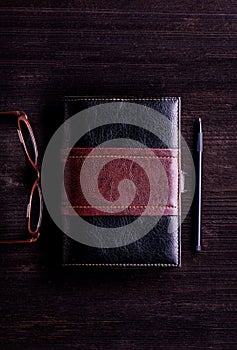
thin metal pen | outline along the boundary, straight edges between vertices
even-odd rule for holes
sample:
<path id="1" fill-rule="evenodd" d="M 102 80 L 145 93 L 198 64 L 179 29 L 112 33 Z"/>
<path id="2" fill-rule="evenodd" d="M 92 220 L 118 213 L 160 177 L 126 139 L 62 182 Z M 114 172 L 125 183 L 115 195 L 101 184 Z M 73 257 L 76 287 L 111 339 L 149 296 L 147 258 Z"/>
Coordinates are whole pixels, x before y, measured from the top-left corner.
<path id="1" fill-rule="evenodd" d="M 198 120 L 197 146 L 197 153 L 198 151 L 197 158 L 197 187 L 198 185 L 197 192 L 197 220 L 196 247 L 196 252 L 200 252 L 201 250 L 201 210 L 202 212 L 201 200 L 202 194 L 201 196 L 202 188 L 202 161 L 203 145 L 203 141 L 202 122 L 200 117 Z"/>

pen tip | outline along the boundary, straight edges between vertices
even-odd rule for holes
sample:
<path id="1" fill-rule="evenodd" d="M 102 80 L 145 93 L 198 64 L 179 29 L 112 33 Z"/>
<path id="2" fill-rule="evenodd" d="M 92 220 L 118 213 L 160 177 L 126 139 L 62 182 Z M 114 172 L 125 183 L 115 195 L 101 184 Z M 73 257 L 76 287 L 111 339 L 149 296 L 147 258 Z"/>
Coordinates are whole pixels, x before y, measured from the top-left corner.
<path id="1" fill-rule="evenodd" d="M 202 130 L 202 120 L 200 116 L 198 119 L 198 132 L 200 132 L 201 134 Z"/>

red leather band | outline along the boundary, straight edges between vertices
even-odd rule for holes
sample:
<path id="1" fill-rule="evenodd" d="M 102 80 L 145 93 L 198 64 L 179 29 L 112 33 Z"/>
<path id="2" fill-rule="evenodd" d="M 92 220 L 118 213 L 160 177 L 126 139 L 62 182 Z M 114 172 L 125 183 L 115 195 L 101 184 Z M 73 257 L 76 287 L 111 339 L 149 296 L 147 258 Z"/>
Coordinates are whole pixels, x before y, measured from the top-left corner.
<path id="1" fill-rule="evenodd" d="M 178 215 L 179 189 L 179 169 L 178 150 L 174 149 L 123 148 L 72 148 L 67 159 L 63 158 L 65 162 L 64 183 L 66 192 L 70 205 L 63 200 L 63 206 L 62 210 L 64 215 L 97 216 L 138 216 L 145 215 L 149 216 L 172 215 Z"/>

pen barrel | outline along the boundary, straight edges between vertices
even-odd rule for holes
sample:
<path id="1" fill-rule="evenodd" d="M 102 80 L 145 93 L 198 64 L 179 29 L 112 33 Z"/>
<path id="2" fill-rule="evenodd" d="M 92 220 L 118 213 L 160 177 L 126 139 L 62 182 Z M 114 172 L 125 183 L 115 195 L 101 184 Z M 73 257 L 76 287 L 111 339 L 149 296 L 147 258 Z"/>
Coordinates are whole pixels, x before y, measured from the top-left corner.
<path id="1" fill-rule="evenodd" d="M 202 152 L 203 150 L 203 135 L 202 133 L 198 133 L 197 138 L 197 150 L 198 152 Z"/>
<path id="2" fill-rule="evenodd" d="M 202 185 L 202 156 L 203 146 L 202 137 L 202 133 L 199 133 L 198 136 L 197 150 L 198 152 L 198 167 L 197 178 L 198 176 L 197 183 L 198 187 L 197 192 L 197 206 L 198 210 L 197 221 L 197 240 L 196 251 L 199 252 L 201 251 L 201 205 Z"/>

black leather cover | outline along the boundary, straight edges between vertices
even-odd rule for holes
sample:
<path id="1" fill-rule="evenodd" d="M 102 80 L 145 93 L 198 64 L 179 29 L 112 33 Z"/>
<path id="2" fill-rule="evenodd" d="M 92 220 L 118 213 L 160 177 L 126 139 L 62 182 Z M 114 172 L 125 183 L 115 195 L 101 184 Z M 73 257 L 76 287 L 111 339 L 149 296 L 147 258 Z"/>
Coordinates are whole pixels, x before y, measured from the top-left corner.
<path id="1" fill-rule="evenodd" d="M 180 219 L 181 215 L 180 200 L 180 185 L 178 191 L 178 215 L 168 216 L 162 216 L 155 227 L 142 238 L 126 246 L 115 248 L 101 248 L 91 247 L 77 242 L 65 235 L 63 245 L 63 266 L 87 266 L 128 267 L 175 267 L 180 266 L 180 258 L 181 254 L 180 243 Z M 172 125 L 172 134 L 171 147 L 180 150 L 180 98 L 146 98 L 142 99 L 138 98 L 112 98 L 70 97 L 65 97 L 65 119 L 66 119 L 89 107 L 110 102 L 117 102 L 126 101 L 143 105 L 157 110 L 168 118 Z M 109 139 L 124 137 L 132 138 L 144 144 L 150 148 L 168 148 L 163 142 L 152 133 L 131 125 L 117 124 L 91 130 L 77 142 L 76 147 L 95 147 Z M 136 217 L 126 216 L 99 216 L 89 217 L 84 218 L 95 225 L 109 227 L 121 226 L 137 219 Z M 180 152 L 178 152 L 177 166 L 180 174 Z M 64 217 L 65 223 L 68 217 Z"/>

